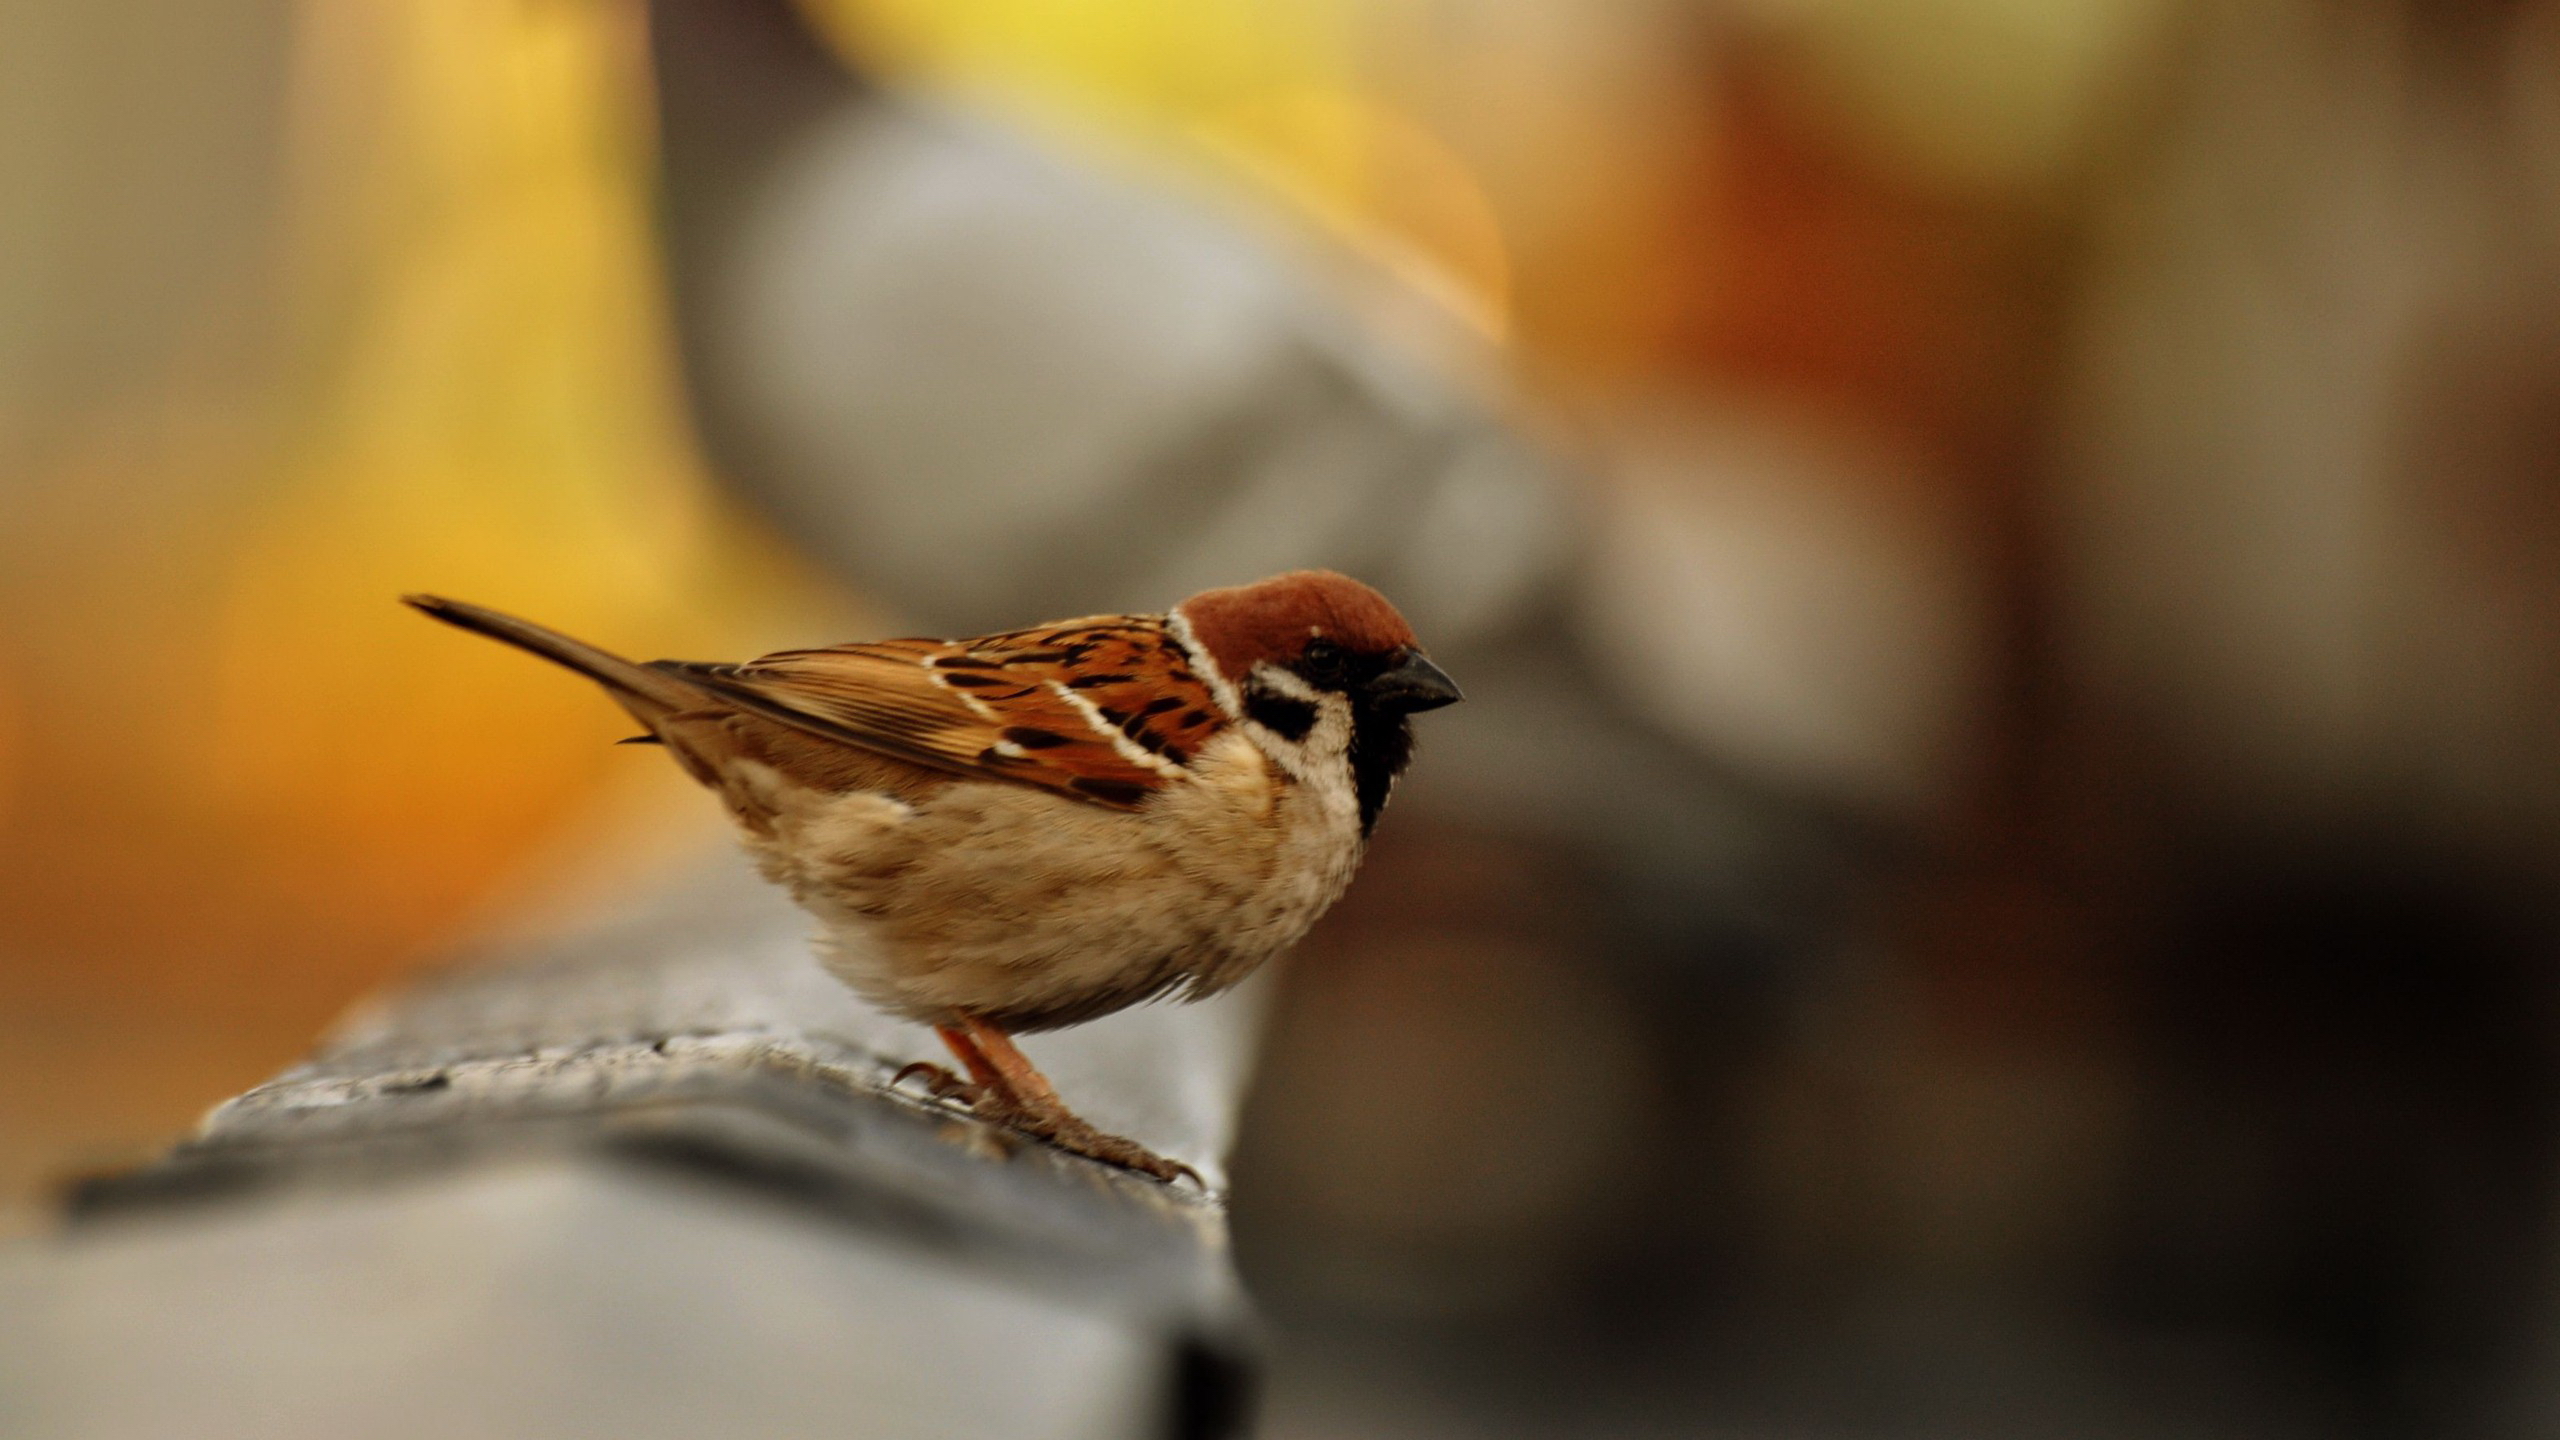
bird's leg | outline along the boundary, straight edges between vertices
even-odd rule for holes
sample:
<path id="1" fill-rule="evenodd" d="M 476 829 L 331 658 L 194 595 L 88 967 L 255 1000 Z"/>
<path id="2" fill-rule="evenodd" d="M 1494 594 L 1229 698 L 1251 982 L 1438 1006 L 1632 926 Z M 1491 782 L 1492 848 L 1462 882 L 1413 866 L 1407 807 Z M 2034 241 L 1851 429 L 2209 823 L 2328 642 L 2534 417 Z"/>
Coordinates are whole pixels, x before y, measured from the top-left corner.
<path id="1" fill-rule="evenodd" d="M 945 1039 L 975 1073 L 980 1062 L 992 1073 L 980 1079 L 980 1092 L 995 1099 L 1004 1113 L 987 1117 L 1047 1140 L 1061 1148 L 1170 1182 L 1187 1176 L 1196 1187 L 1203 1184 L 1197 1172 L 1125 1138 L 1103 1133 L 1068 1110 L 1050 1083 L 1021 1052 L 1006 1032 L 977 1016 L 963 1014 L 955 1026 L 943 1029 Z"/>
<path id="2" fill-rule="evenodd" d="M 953 1026 L 936 1026 L 936 1032 L 970 1074 L 967 1081 L 942 1066 L 926 1061 L 913 1062 L 899 1069 L 889 1083 L 893 1089 L 912 1077 L 922 1077 L 928 1090 L 938 1099 L 956 1099 L 975 1107 L 1005 1093 L 1003 1078 L 967 1034 Z"/>

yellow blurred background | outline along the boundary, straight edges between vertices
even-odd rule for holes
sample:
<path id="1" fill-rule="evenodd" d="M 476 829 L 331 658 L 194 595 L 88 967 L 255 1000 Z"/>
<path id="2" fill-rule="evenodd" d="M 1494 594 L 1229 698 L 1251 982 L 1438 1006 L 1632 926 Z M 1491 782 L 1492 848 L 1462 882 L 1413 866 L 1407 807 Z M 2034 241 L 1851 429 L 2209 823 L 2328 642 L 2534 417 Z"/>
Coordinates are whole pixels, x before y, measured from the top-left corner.
<path id="1" fill-rule="evenodd" d="M 33 380 L 12 397 L 11 512 L 0 526 L 0 866 L 0 1193 L 26 1197 L 54 1168 L 124 1158 L 291 1057 L 333 1012 L 532 888 L 535 860 L 689 825 L 671 778 L 608 747 L 619 721 L 575 686 L 420 624 L 390 602 L 408 588 L 457 592 L 653 653 L 718 654 L 855 613 L 712 490 L 687 428 L 651 231 L 649 81 L 642 12 L 612 0 L 330 0 L 234 14 L 30 19 L 31 104 L 73 120 L 18 146 L 34 188 L 30 371 L 120 325 L 148 357 L 60 397 Z M 1997 474 L 2016 433 L 2041 319 L 2017 287 L 2051 239 L 2043 214 L 2153 7 L 2136 0 L 1806 5 L 1737 23 L 1677 7 L 1058 0 L 827 0 L 814 14 L 851 60 L 1241 211 L 1269 204 L 1334 237 L 1498 345 L 1553 397 L 1732 379 L 1849 412 L 1946 474 Z M 228 188 L 185 196 L 231 249 L 209 259 L 151 217 L 194 164 Z M 117 293 L 127 274 L 156 266 L 200 277 L 167 297 Z M 1915 71 L 1892 60 L 1913 36 L 1946 62 Z M 192 159 L 196 126 L 231 134 L 230 149 Z"/>
<path id="2" fill-rule="evenodd" d="M 1502 1405 L 1494 1329 L 1574 1384 L 1665 1335 L 1649 1385 L 1680 1405 L 1770 1327 L 1804 1321 L 1804 1390 L 1761 1409 L 1804 1417 L 1871 1376 L 2049 1377 L 2065 1418 L 2142 1410 L 2097 1374 L 2144 1344 L 2231 1378 L 2232 1413 L 2312 1416 L 2297 1433 L 2430 1434 L 2425 1386 L 2489 1394 L 2558 1294 L 2527 1264 L 2560 1215 L 2560 1038 L 2542 990 L 2560 952 L 2560 497 L 2560 6 L 2549 0 L 948 0 L 797 0 L 844 65 L 894 96 L 1249 235 L 1377 345 L 1531 437 L 1585 533 L 1442 735 L 1482 714 L 1528 738 L 1479 769 L 1566 776 L 1501 822 L 1403 802 L 1364 884 L 1291 970 L 1247 1141 L 1238 1232 L 1281 1259 L 1252 1279 L 1336 1384 Z M 585 688 L 402 611 L 404 590 L 466 595 L 639 654 L 723 657 L 905 624 L 887 597 L 849 593 L 715 462 L 686 232 L 661 183 L 648 9 L 636 0 L 142 0 L 107 8 L 29 0 L 0 19 L 0 672 L 0 1201 L 24 1217 L 61 1173 L 135 1158 L 292 1058 L 347 1003 L 564 886 L 594 891 L 720 829 L 708 807 Z M 1007 235 L 937 280 L 1013 279 L 1040 236 Z M 919 224 L 870 284 L 875 305 L 948 236 Z M 1243 487 L 1257 455 L 1208 446 L 1183 484 Z M 915 474 L 841 475 L 818 446 L 817 486 L 872 501 Z M 1098 200 L 1099 188 L 964 219 L 997 228 Z M 1082 284 L 1091 248 L 993 301 Z M 916 428 L 948 445 L 995 384 Z M 1021 337 L 993 323 L 931 385 Z M 988 163 L 954 184 L 1017 185 L 1037 168 Z"/>
<path id="3" fill-rule="evenodd" d="M 0 575 L 8 610 L 0 861 L 0 1189 L 23 1198 L 54 1167 L 124 1158 L 182 1128 L 205 1103 L 288 1062 L 336 1010 L 482 919 L 546 849 L 579 849 L 569 832 L 668 824 L 615 787 L 670 797 L 666 778 L 610 749 L 618 722 L 589 696 L 436 633 L 393 602 L 411 588 L 470 594 L 673 653 L 714 653 L 811 596 L 784 556 L 709 494 L 682 415 L 650 233 L 644 57 L 627 7 L 500 3 L 294 6 L 273 95 L 262 187 L 219 197 L 252 240 L 219 282 L 148 318 L 166 355 L 157 373 L 99 387 L 74 414 L 29 415 Z M 150 215 L 152 172 L 79 176 L 43 277 L 71 298 L 110 282 L 135 243 L 81 230 Z M 111 165 L 116 144 L 185 148 L 151 132 L 150 63 L 184 67 L 183 39 L 134 29 L 144 56 L 54 77 L 57 86 L 120 80 L 121 136 L 57 139 L 64 165 Z M 158 123 L 184 126 L 194 92 L 179 84 Z M 66 324 L 123 322 L 111 300 Z"/>

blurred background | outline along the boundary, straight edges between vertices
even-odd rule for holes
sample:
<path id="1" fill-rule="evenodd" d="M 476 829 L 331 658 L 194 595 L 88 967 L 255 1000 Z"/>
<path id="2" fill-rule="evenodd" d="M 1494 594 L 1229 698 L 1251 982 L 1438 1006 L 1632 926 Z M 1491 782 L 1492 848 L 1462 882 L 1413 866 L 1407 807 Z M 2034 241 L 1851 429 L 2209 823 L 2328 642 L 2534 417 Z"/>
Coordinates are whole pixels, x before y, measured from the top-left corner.
<path id="1" fill-rule="evenodd" d="M 636 652 L 716 658 L 888 631 L 959 633 L 1179 596 L 1297 564 L 1334 565 L 1387 587 L 1471 697 L 1439 716 L 1362 881 L 1278 983 L 1239 1168 L 1236 1230 L 1275 1348 L 1270 1436 L 2542 1436 L 2557 1427 L 2560 754 L 2560 7 L 2547 0 L 606 0 L 8 0 L 0 9 L 0 807 L 0 1214 L 31 1228 L 60 1175 L 135 1159 L 293 1057 L 349 1002 L 531 907 L 602 895 L 717 834 L 717 815 L 581 686 L 399 611 L 404 589 L 470 595 Z"/>

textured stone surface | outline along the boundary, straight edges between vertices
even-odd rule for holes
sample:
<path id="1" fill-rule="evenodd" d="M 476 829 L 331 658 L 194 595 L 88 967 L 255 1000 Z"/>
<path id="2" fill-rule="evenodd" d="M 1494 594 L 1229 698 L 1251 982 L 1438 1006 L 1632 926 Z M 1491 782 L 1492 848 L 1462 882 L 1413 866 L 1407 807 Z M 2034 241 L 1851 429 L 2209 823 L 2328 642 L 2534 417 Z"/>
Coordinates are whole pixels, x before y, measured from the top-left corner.
<path id="1" fill-rule="evenodd" d="M 0 1256 L 0 1432 L 14 1437 L 677 1434 L 1062 1437 L 1226 1433 L 1246 1370 L 1220 1196 L 1098 1166 L 885 1086 L 900 1064 L 932 1053 L 928 1033 L 873 1014 L 814 966 L 799 915 L 725 856 L 614 917 L 441 974 L 360 1011 L 305 1064 L 219 1107 L 163 1164 L 88 1186 L 63 1237 Z M 1144 1010 L 1047 1039 L 1036 1055 L 1090 1113 L 1220 1177 L 1253 1007 L 1242 1003 Z"/>
<path id="2" fill-rule="evenodd" d="M 697 1098 L 726 1089 L 783 1087 L 799 1092 L 795 1105 L 828 1104 L 842 1122 L 896 1126 L 957 1117 L 909 1092 L 883 1093 L 888 1078 L 907 1061 L 949 1059 L 929 1030 L 875 1012 L 815 965 L 807 938 L 814 925 L 723 847 L 647 899 L 603 920 L 445 972 L 357 1011 L 310 1060 L 214 1111 L 183 1160 L 327 1134 L 351 1135 L 609 1109 L 677 1095 Z M 1130 1134 L 1221 1183 L 1258 1000 L 1250 987 L 1239 997 L 1198 1006 L 1149 1006 L 1023 1044 L 1071 1102 L 1102 1127 Z M 1120 1172 L 1044 1156 L 1116 1183 Z M 980 1149 L 1002 1138 L 965 1124 Z"/>
<path id="3" fill-rule="evenodd" d="M 567 1437 L 1054 1437 L 1063 1440 L 1145 1434 L 1170 1351 L 1153 1326 L 1019 1282 L 1002 1266 L 960 1264 L 909 1246 L 863 1242 L 839 1224 L 792 1207 L 745 1203 L 728 1188 L 525 1156 L 346 1189 L 304 1185 L 248 1205 L 201 1207 L 87 1227 L 60 1245 L 0 1263 L 0 1432 L 16 1437 Z"/>

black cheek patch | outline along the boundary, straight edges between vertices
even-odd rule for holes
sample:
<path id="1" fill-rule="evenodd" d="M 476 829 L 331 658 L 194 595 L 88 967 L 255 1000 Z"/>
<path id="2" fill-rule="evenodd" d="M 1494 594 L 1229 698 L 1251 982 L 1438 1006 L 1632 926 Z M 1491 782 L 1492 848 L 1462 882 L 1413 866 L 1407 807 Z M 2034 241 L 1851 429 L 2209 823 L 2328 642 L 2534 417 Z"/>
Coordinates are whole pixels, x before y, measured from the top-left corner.
<path id="1" fill-rule="evenodd" d="M 1212 718 L 1207 712 L 1198 709 L 1194 709 L 1184 714 L 1179 723 L 1183 728 L 1196 728 L 1209 723 Z"/>
<path id="2" fill-rule="evenodd" d="M 1115 674 L 1096 674 L 1081 676 L 1068 682 L 1070 689 L 1085 689 L 1127 683 L 1135 678 L 1133 674 L 1119 673 Z"/>
<path id="3" fill-rule="evenodd" d="M 1015 726 L 1004 729 L 1001 733 L 1003 739 L 1025 750 L 1052 748 L 1070 743 L 1070 737 L 1049 730 L 1032 727 Z"/>
<path id="4" fill-rule="evenodd" d="M 1153 701 L 1144 707 L 1140 713 L 1144 715 L 1154 715 L 1182 707 L 1186 702 L 1178 696 L 1166 696 Z"/>
<path id="5" fill-rule="evenodd" d="M 1283 696 L 1264 694 L 1247 696 L 1244 707 L 1249 718 L 1293 743 L 1303 740 L 1316 722 L 1318 709 L 1311 703 Z"/>

